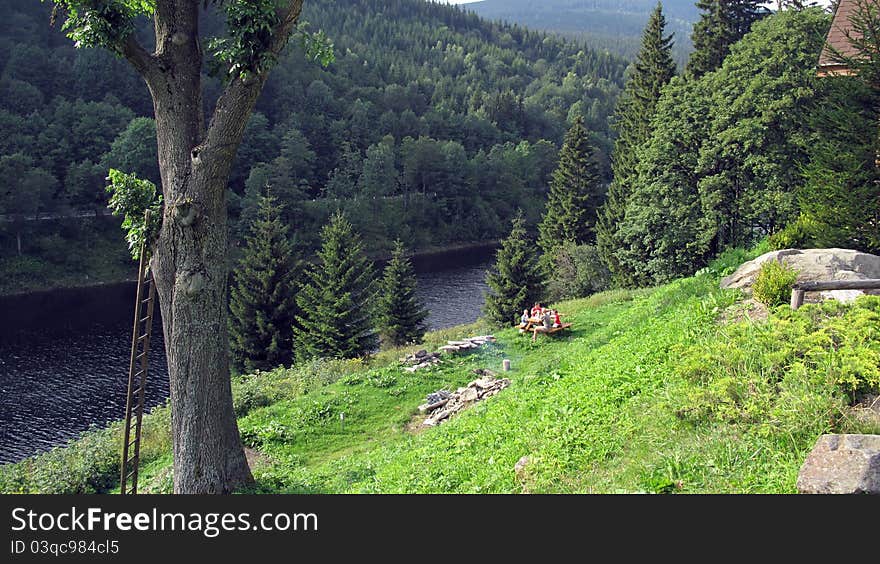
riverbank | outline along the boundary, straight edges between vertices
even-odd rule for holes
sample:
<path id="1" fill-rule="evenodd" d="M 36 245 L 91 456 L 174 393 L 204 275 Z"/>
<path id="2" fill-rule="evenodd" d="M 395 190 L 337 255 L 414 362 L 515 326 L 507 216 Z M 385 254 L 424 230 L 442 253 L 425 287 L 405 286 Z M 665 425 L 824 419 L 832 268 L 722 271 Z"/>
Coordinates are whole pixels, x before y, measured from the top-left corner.
<path id="1" fill-rule="evenodd" d="M 21 256 L 11 255 L 0 257 L 0 298 L 11 300 L 34 297 L 45 300 L 48 293 L 61 290 L 83 291 L 107 287 L 114 287 L 137 282 L 137 263 L 131 259 L 123 241 L 117 217 L 88 218 L 89 228 L 80 230 L 79 236 L 65 240 L 57 236 L 38 237 L 35 244 L 38 250 Z M 412 254 L 411 259 L 416 270 L 422 272 L 445 267 L 452 263 L 468 265 L 490 256 L 501 243 L 497 240 L 473 242 L 421 248 Z M 369 255 L 380 268 L 391 256 L 385 253 Z M 230 261 L 235 263 L 237 249 L 231 249 Z M 79 226 L 71 226 L 68 235 Z"/>
<path id="2" fill-rule="evenodd" d="M 651 492 L 664 493 L 793 493 L 798 469 L 818 436 L 826 432 L 880 432 L 876 419 L 861 417 L 857 401 L 880 390 L 880 338 L 874 329 L 880 321 L 880 297 L 865 297 L 849 307 L 836 303 L 806 306 L 795 312 L 781 305 L 764 320 L 752 320 L 739 291 L 720 290 L 717 281 L 749 256 L 745 253 L 730 253 L 697 276 L 651 289 L 609 292 L 557 305 L 574 327 L 569 335 L 532 340 L 511 328 L 491 329 L 481 323 L 430 333 L 424 348 L 431 350 L 450 339 L 493 331 L 498 342 L 423 371 L 406 373 L 396 359 L 414 347 L 383 352 L 367 362 L 341 361 L 322 362 L 235 379 L 234 394 L 242 437 L 251 452 L 257 492 L 270 493 L 489 493 Z M 97 431 L 71 446 L 13 465 L 0 466 L 0 491 L 110 492 L 115 483 L 119 426 Z M 437 427 L 420 430 L 418 408 L 426 394 L 441 388 L 454 389 L 473 379 L 473 369 L 487 368 L 500 373 L 503 359 L 511 359 L 510 386 L 494 397 L 474 405 Z M 169 492 L 171 483 L 167 409 L 161 408 L 147 418 L 141 491 Z"/>

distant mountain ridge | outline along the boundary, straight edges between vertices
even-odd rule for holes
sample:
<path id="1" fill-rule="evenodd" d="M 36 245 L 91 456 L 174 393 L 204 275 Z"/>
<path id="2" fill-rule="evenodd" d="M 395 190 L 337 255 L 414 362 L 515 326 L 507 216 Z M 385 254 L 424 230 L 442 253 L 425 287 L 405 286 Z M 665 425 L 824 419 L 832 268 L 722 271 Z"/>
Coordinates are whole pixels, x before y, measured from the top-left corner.
<path id="1" fill-rule="evenodd" d="M 641 34 L 650 13 L 656 5 L 656 0 L 483 0 L 479 2 L 464 4 L 464 8 L 488 19 L 502 20 L 585 40 L 591 47 L 603 49 L 633 58 L 639 47 Z M 675 34 L 675 56 L 682 64 L 691 48 L 690 35 L 692 26 L 700 17 L 694 0 L 662 0 L 668 32 Z"/>

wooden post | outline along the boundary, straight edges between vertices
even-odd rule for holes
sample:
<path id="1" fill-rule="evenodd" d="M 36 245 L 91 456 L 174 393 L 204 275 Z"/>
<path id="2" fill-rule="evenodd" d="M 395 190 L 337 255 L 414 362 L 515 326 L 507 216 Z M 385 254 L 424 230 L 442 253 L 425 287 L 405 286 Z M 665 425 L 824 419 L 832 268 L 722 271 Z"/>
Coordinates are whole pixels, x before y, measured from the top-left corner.
<path id="1" fill-rule="evenodd" d="M 792 288 L 791 301 L 791 309 L 796 310 L 803 305 L 805 293 L 805 290 L 801 289 L 797 287 Z"/>
<path id="2" fill-rule="evenodd" d="M 511 363 L 509 359 L 503 359 L 502 364 L 504 372 L 505 371 L 510 371 L 511 367 Z"/>

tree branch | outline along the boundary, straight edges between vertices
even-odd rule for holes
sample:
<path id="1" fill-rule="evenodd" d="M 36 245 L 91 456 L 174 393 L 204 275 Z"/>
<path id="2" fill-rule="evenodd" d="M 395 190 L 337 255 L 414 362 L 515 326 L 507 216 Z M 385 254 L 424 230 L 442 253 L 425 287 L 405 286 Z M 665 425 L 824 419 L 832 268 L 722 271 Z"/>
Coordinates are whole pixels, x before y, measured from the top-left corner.
<path id="1" fill-rule="evenodd" d="M 146 51 L 137 41 L 134 37 L 134 34 L 130 34 L 124 41 L 120 48 L 121 53 L 142 77 L 149 82 L 158 70 L 154 56 Z"/>
<path id="2" fill-rule="evenodd" d="M 271 69 L 266 69 L 257 75 L 242 79 L 240 75 L 232 80 L 219 98 L 209 124 L 203 148 L 210 151 L 227 149 L 234 150 L 240 143 L 248 117 L 253 109 Z M 304 0 L 289 0 L 284 7 L 279 10 L 279 22 L 273 30 L 271 43 L 266 51 L 277 57 L 286 46 L 302 11 Z"/>

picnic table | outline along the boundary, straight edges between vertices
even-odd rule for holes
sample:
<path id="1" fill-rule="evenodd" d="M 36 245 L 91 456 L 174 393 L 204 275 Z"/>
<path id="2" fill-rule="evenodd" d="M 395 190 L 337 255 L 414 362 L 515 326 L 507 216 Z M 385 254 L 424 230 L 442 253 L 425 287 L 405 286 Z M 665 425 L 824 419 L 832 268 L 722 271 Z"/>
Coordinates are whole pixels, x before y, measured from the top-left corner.
<path id="1" fill-rule="evenodd" d="M 517 325 L 521 333 L 532 332 L 532 340 L 535 341 L 538 333 L 547 334 L 552 334 L 557 332 L 566 330 L 572 327 L 572 323 L 562 323 L 556 326 L 546 327 L 543 324 L 543 318 L 539 317 L 530 317 L 525 326 Z M 559 314 L 561 318 L 563 314 Z"/>

